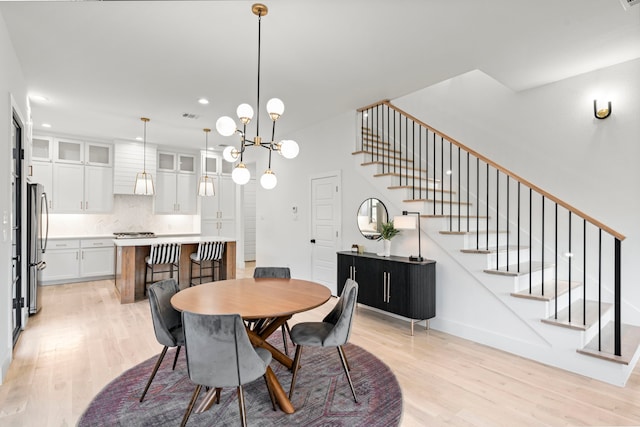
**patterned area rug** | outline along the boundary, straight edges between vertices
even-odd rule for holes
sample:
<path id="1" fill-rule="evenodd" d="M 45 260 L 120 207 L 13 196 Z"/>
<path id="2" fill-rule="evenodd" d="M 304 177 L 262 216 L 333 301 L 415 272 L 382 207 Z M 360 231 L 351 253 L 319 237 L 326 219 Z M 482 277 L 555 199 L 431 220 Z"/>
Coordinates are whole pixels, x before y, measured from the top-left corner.
<path id="1" fill-rule="evenodd" d="M 359 346 L 347 344 L 344 349 L 351 368 L 350 372 L 359 401 L 354 403 L 336 348 L 304 348 L 298 378 L 292 401 L 297 412 L 288 415 L 279 410 L 273 411 L 264 380 L 260 379 L 245 386 L 245 402 L 247 413 L 247 421 L 250 426 L 318 426 L 328 427 L 351 426 L 398 426 L 402 411 L 402 396 L 396 377 L 383 362 Z M 152 426 L 179 425 L 184 414 L 195 386 L 188 378 L 184 351 L 180 354 L 175 371 L 170 370 L 175 354 L 174 350 L 168 352 L 143 402 L 138 401 L 157 358 L 153 357 L 133 367 L 109 383 L 92 401 L 81 417 L 78 426 Z M 191 413 L 187 426 L 236 426 L 240 424 L 239 408 L 235 389 L 227 388 L 222 391 L 220 404 L 214 404 L 211 409 L 200 414 Z M 288 393 L 292 373 L 274 360 L 271 366 L 284 389 Z M 202 391 L 197 402 L 196 407 L 205 395 Z M 281 342 L 274 340 L 273 345 L 282 346 Z"/>

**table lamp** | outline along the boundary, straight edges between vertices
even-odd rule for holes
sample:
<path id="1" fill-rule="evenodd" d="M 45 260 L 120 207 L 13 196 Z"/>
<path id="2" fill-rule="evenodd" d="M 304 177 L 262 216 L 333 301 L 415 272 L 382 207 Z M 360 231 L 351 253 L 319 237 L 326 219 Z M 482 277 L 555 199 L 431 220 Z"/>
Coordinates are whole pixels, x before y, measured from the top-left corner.
<path id="1" fill-rule="evenodd" d="M 420 212 L 414 212 L 402 211 L 402 216 L 395 216 L 393 222 L 395 228 L 402 230 L 411 230 L 416 229 L 416 224 L 417 222 L 418 236 L 418 243 L 419 253 L 417 257 L 412 255 L 408 258 L 412 261 L 424 261 L 424 259 L 421 255 L 421 240 L 420 217 Z M 412 217 L 407 216 L 410 215 L 417 215 L 417 221 Z"/>

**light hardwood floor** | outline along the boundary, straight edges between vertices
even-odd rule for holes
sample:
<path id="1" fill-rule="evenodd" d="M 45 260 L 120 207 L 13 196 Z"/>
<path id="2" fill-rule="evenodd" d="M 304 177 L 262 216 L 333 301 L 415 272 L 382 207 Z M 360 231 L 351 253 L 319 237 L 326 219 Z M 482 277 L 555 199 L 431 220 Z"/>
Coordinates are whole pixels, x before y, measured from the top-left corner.
<path id="1" fill-rule="evenodd" d="M 391 367 L 403 391 L 403 411 L 402 426 L 587 426 L 640 425 L 640 368 L 636 369 L 624 389 L 553 368 L 439 332 L 417 326 L 415 336 L 411 337 L 408 323 L 387 317 L 359 307 L 355 320 L 351 341 L 373 353 Z M 111 280 L 44 287 L 43 310 L 31 318 L 14 351 L 14 359 L 5 382 L 0 387 L 0 426 L 74 426 L 89 401 L 107 383 L 128 368 L 160 352 L 161 346 L 155 341 L 147 300 L 121 306 L 115 297 Z M 333 299 L 322 307 L 294 317 L 292 322 L 319 319 L 336 303 Z M 251 268 L 238 271 L 238 276 L 250 275 Z"/>

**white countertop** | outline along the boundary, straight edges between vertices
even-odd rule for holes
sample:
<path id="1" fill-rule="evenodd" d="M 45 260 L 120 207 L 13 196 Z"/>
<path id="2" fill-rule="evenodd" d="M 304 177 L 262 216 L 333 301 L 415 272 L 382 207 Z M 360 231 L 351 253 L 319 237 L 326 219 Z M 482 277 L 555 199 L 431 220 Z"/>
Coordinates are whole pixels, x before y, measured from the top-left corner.
<path id="1" fill-rule="evenodd" d="M 163 237 L 145 238 L 123 239 L 113 239 L 115 246 L 123 247 L 136 246 L 150 246 L 154 244 L 176 243 L 187 244 L 191 244 L 209 241 L 228 242 L 235 242 L 237 239 L 218 236 L 187 235 L 188 236 Z"/>

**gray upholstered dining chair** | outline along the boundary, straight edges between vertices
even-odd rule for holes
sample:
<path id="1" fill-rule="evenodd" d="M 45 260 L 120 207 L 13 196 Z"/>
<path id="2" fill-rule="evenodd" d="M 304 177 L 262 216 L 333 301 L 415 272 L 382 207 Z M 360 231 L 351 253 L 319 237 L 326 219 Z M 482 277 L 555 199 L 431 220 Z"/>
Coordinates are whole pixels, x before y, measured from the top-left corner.
<path id="1" fill-rule="evenodd" d="M 180 312 L 174 309 L 170 302 L 171 297 L 177 293 L 179 289 L 177 282 L 173 279 L 168 279 L 152 284 L 149 288 L 149 300 L 153 325 L 157 341 L 164 346 L 164 347 L 158 358 L 151 375 L 140 398 L 140 402 L 142 402 L 157 372 L 160 365 L 164 358 L 169 347 L 177 347 L 172 369 L 175 369 L 176 364 L 181 346 L 184 346 L 184 336 Z"/>
<path id="2" fill-rule="evenodd" d="M 211 281 L 216 280 L 215 272 L 218 271 L 217 280 L 220 280 L 220 268 L 225 246 L 225 242 L 213 241 L 209 241 L 205 242 L 200 242 L 196 252 L 190 255 L 189 286 L 193 286 L 197 284 L 192 281 L 196 278 L 199 279 L 198 284 L 201 284 L 203 277 L 211 277 Z M 198 266 L 199 270 L 199 274 L 198 277 L 193 277 L 193 266 Z M 210 269 L 210 276 L 208 275 L 203 276 L 203 265 L 205 268 L 205 275 L 207 269 Z M 207 262 L 209 262 L 210 266 L 206 266 Z"/>
<path id="3" fill-rule="evenodd" d="M 173 278 L 173 272 L 175 267 L 177 274 L 177 281 L 179 284 L 179 263 L 181 251 L 181 245 L 178 243 L 166 243 L 164 244 L 157 244 L 151 245 L 150 254 L 149 256 L 145 257 L 145 263 L 146 265 L 144 277 L 145 287 L 144 292 L 146 295 L 147 288 L 147 284 L 154 282 L 154 275 L 157 273 L 170 273 L 170 278 Z M 162 265 L 169 268 L 164 270 L 156 270 L 156 266 L 159 266 Z M 148 282 L 148 271 L 151 270 L 151 277 Z"/>
<path id="4" fill-rule="evenodd" d="M 355 402 L 357 403 L 356 393 L 349 373 L 350 369 L 342 346 L 348 342 L 357 300 L 358 284 L 351 279 L 347 279 L 341 295 L 336 305 L 328 315 L 320 322 L 305 322 L 294 325 L 290 332 L 291 339 L 297 346 L 292 368 L 293 372 L 289 394 L 290 400 L 293 393 L 299 368 L 302 350 L 303 346 L 320 347 L 336 347 L 338 351 Z"/>
<path id="5" fill-rule="evenodd" d="M 290 279 L 291 277 L 290 271 L 289 267 L 255 267 L 253 278 L 281 278 Z M 290 331 L 290 326 L 286 322 L 282 326 L 281 330 L 282 330 L 283 345 L 287 356 L 289 355 L 287 340 L 286 336 Z"/>
<path id="6" fill-rule="evenodd" d="M 244 400 L 243 385 L 252 382 L 261 376 L 265 379 L 274 410 L 276 409 L 273 392 L 269 387 L 266 377 L 266 372 L 272 359 L 271 353 L 266 349 L 253 347 L 250 341 L 243 321 L 239 314 L 223 315 L 208 315 L 193 313 L 185 311 L 181 314 L 184 327 L 188 374 L 191 380 L 197 385 L 184 415 L 181 426 L 185 425 L 193 409 L 196 400 L 203 386 L 216 389 L 217 398 L 221 388 L 233 386 L 237 388 L 239 407 L 242 425 L 246 427 L 246 414 Z"/>

